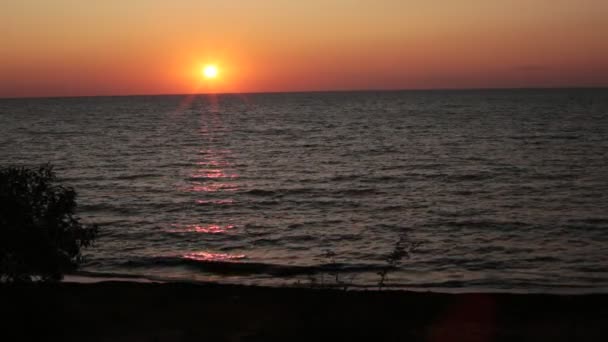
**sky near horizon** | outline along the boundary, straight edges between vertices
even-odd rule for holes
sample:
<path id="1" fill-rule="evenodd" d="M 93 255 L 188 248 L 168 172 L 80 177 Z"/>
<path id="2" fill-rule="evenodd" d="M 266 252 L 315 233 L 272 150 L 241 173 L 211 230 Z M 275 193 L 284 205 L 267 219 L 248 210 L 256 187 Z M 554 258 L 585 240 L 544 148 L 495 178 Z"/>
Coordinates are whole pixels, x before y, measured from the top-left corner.
<path id="1" fill-rule="evenodd" d="M 262 0 L 257 1 L 135 0 L 128 1 L 22 0 L 2 2 L 0 10 L 0 97 L 107 95 L 220 92 L 305 91 L 313 90 L 459 88 L 608 86 L 608 0 L 520 0 L 502 1 L 480 0 L 457 1 L 439 0 L 319 0 L 297 1 Z M 206 64 L 216 64 L 220 71 L 216 80 L 205 80 L 199 71 Z"/>

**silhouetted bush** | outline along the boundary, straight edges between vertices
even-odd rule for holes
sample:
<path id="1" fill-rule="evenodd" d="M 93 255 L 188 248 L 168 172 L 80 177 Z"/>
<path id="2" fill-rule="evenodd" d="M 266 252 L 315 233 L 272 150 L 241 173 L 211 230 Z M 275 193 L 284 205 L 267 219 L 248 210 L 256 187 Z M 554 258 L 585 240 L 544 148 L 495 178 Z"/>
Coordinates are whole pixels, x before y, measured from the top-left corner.
<path id="1" fill-rule="evenodd" d="M 30 281 L 39 279 L 45 281 L 60 280 L 64 273 L 76 269 L 82 259 L 81 248 L 89 246 L 97 235 L 97 225 L 84 226 L 74 214 L 76 206 L 74 189 L 56 184 L 55 175 L 50 164 L 36 168 L 28 168 L 8 167 L 0 169 L 0 281 Z"/>
<path id="2" fill-rule="evenodd" d="M 420 242 L 411 242 L 407 234 L 407 230 L 402 232 L 402 233 L 397 241 L 396 241 L 392 251 L 386 255 L 385 259 L 386 265 L 377 273 L 380 277 L 378 284 L 378 289 L 381 290 L 385 286 L 385 282 L 390 272 L 396 270 L 399 265 L 403 259 L 410 259 L 412 254 L 422 243 Z"/>

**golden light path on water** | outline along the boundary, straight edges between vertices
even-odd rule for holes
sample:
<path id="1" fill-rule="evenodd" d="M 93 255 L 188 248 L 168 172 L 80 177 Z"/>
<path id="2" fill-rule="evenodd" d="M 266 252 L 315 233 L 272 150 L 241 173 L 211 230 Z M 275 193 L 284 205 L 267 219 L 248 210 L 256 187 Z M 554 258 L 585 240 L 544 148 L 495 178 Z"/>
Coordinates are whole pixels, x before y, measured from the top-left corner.
<path id="1" fill-rule="evenodd" d="M 188 253 L 183 256 L 186 260 L 187 259 L 204 262 L 211 262 L 230 261 L 243 259 L 247 256 L 240 254 L 236 255 L 232 254 L 221 253 L 199 252 L 191 252 L 193 253 Z"/>
<path id="2" fill-rule="evenodd" d="M 202 159 L 195 163 L 196 170 L 189 174 L 188 180 L 190 184 L 182 191 L 197 193 L 195 205 L 231 205 L 235 203 L 234 198 L 209 199 L 211 193 L 229 193 L 240 190 L 238 185 L 230 182 L 240 176 L 233 171 L 230 171 L 232 152 L 228 149 L 203 148 L 198 152 Z M 216 139 L 216 134 L 226 133 L 226 129 L 219 112 L 219 100 L 217 95 L 213 94 L 199 96 L 205 99 L 207 103 L 200 113 L 200 137 L 201 147 L 205 147 Z M 231 224 L 205 223 L 194 223 L 187 225 L 173 224 L 170 233 L 185 234 L 206 234 L 213 235 L 228 234 L 237 227 Z M 182 254 L 181 258 L 203 262 L 223 262 L 240 260 L 247 256 L 240 254 L 217 253 L 210 251 L 189 251 Z M 178 109 L 178 111 L 182 111 L 191 106 L 195 96 L 187 96 Z M 217 70 L 206 69 L 204 71 L 206 77 L 215 72 L 214 76 L 217 76 Z"/>
<path id="3" fill-rule="evenodd" d="M 174 233 L 194 233 L 217 234 L 226 233 L 230 230 L 234 229 L 236 227 L 233 225 L 219 225 L 215 224 L 207 225 L 188 225 L 184 227 L 180 227 L 174 223 L 174 229 L 169 230 L 169 232 Z"/>

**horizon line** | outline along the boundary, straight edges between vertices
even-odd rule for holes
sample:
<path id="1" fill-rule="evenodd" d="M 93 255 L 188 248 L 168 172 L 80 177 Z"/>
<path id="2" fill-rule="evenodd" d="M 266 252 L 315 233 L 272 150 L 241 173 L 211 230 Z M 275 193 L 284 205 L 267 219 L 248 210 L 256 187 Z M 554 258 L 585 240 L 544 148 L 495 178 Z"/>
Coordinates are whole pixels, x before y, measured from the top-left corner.
<path id="1" fill-rule="evenodd" d="M 348 89 L 333 89 L 311 90 L 287 91 L 259 91 L 237 92 L 209 93 L 142 93 L 95 95 L 76 95 L 26 96 L 0 97 L 0 100 L 50 99 L 73 98 L 119 97 L 134 97 L 157 96 L 193 96 L 216 95 L 251 95 L 274 94 L 293 94 L 316 93 L 337 93 L 360 92 L 405 92 L 410 91 L 414 92 L 419 91 L 478 91 L 509 90 L 561 90 L 608 89 L 608 85 L 602 85 L 598 86 L 592 85 L 587 86 L 540 86 L 518 87 L 482 87 L 448 88 L 372 88 L 366 89 L 362 88 Z"/>

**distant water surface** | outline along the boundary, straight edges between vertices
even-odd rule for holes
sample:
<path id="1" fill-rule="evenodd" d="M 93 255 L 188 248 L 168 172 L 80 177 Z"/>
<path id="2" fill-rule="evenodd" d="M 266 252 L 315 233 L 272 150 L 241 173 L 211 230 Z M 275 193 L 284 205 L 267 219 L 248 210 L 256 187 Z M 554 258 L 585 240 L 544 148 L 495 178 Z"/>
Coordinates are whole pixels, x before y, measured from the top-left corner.
<path id="1" fill-rule="evenodd" d="M 540 291 L 605 291 L 608 287 L 608 90 L 536 90 L 361 92 L 231 95 L 107 97 L 0 100 L 0 164 L 54 164 L 61 180 L 77 189 L 81 217 L 102 225 L 102 234 L 95 247 L 87 251 L 86 271 L 153 276 L 164 278 L 278 285 L 346 282 L 361 286 L 377 286 L 380 272 L 398 240 L 421 245 L 388 274 L 388 286 L 422 289 Z"/>

